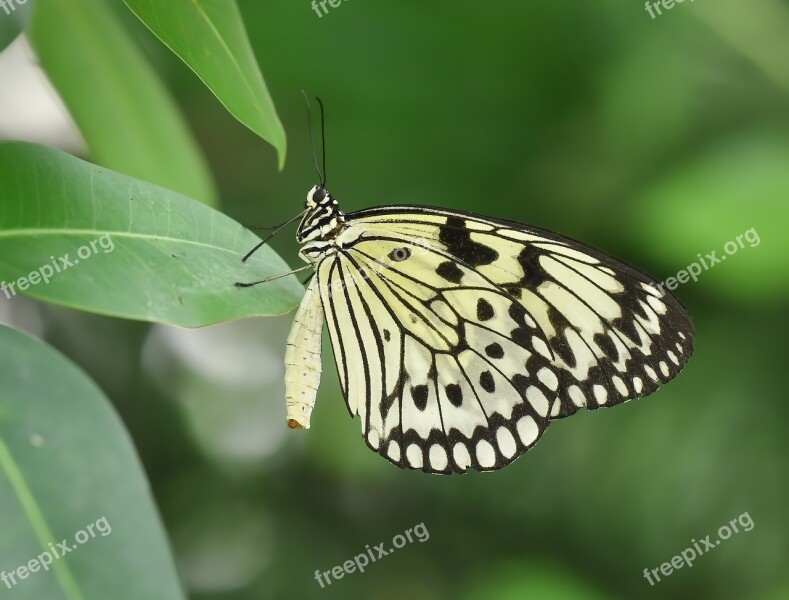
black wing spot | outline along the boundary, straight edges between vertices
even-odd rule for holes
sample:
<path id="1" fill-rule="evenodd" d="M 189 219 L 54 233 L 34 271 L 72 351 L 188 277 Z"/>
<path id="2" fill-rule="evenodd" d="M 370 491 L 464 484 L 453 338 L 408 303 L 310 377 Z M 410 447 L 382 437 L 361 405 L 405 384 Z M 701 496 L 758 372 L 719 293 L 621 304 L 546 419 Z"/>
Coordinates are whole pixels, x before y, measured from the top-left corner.
<path id="1" fill-rule="evenodd" d="M 466 227 L 465 220 L 459 217 L 448 217 L 445 226 L 440 226 L 439 241 L 446 245 L 447 251 L 465 263 L 474 267 L 489 264 L 498 259 L 499 255 L 497 251 L 483 244 L 471 240 L 471 233 Z"/>
<path id="2" fill-rule="evenodd" d="M 489 320 L 495 316 L 495 313 L 493 308 L 489 302 L 483 298 L 479 298 L 477 305 L 477 317 L 479 321 L 485 321 Z"/>
<path id="3" fill-rule="evenodd" d="M 427 378 L 432 381 L 435 381 L 437 376 L 437 372 L 435 364 L 432 364 L 427 374 Z"/>
<path id="4" fill-rule="evenodd" d="M 570 346 L 567 340 L 567 329 L 565 331 L 555 336 L 551 341 L 551 346 L 557 356 L 561 359 L 571 368 L 575 368 L 576 364 L 576 358 L 575 353 Z"/>
<path id="5" fill-rule="evenodd" d="M 526 320 L 527 312 L 525 308 L 520 302 L 514 302 L 510 304 L 508 311 L 509 316 L 520 326 L 526 326 Z"/>
<path id="6" fill-rule="evenodd" d="M 386 342 L 390 341 L 391 337 L 390 331 L 388 329 L 384 329 L 383 332 L 384 338 Z"/>
<path id="7" fill-rule="evenodd" d="M 402 248 L 397 248 L 388 254 L 389 259 L 395 262 L 401 262 L 407 259 L 411 256 L 411 250 L 406 247 L 400 247 Z"/>
<path id="8" fill-rule="evenodd" d="M 511 380 L 512 385 L 519 392 L 522 397 L 526 398 L 526 392 L 530 385 L 528 378 L 520 374 L 515 374 Z"/>
<path id="9" fill-rule="evenodd" d="M 464 274 L 462 270 L 452 261 L 444 261 L 436 269 L 437 274 L 444 279 L 450 282 L 458 284 L 460 283 Z"/>
<path id="10" fill-rule="evenodd" d="M 495 382 L 493 377 L 490 371 L 485 371 L 480 374 L 479 382 L 481 386 L 486 392 L 491 393 L 495 391 Z"/>
<path id="11" fill-rule="evenodd" d="M 427 385 L 418 385 L 411 388 L 411 394 L 414 400 L 415 405 L 420 411 L 424 411 L 426 408 L 428 397 L 428 389 Z"/>
<path id="12" fill-rule="evenodd" d="M 522 298 L 522 291 L 519 286 L 521 284 L 517 283 L 509 283 L 501 284 L 501 288 L 508 294 L 514 298 L 518 299 Z"/>
<path id="13" fill-rule="evenodd" d="M 459 407 L 463 401 L 463 397 L 462 390 L 458 384 L 453 383 L 445 386 L 446 393 L 449 400 L 455 407 Z"/>
<path id="14" fill-rule="evenodd" d="M 594 341 L 609 359 L 615 362 L 619 359 L 619 353 L 615 343 L 609 335 L 598 333 L 594 335 Z"/>
<path id="15" fill-rule="evenodd" d="M 487 346 L 485 349 L 486 354 L 491 358 L 499 359 L 503 358 L 504 354 L 503 347 L 499 344 L 494 342 Z"/>
<path id="16" fill-rule="evenodd" d="M 533 346 L 532 341 L 533 333 L 528 330 L 524 327 L 521 327 L 514 329 L 510 332 L 510 336 L 511 340 L 523 348 L 531 350 Z"/>
<path id="17" fill-rule="evenodd" d="M 534 289 L 540 286 L 546 279 L 546 274 L 543 268 L 539 264 L 540 252 L 533 244 L 527 244 L 520 253 L 518 257 L 518 261 L 524 271 L 524 275 L 521 280 L 520 285 L 527 288 Z"/>

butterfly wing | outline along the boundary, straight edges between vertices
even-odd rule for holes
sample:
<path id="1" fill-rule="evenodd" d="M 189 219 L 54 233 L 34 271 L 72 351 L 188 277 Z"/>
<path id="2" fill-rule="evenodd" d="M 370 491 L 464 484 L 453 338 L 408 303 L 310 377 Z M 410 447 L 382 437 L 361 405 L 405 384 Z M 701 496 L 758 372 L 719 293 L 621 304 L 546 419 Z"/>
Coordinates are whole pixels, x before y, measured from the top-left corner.
<path id="1" fill-rule="evenodd" d="M 563 236 L 520 224 L 451 211 L 418 207 L 390 207 L 349 214 L 348 227 L 337 240 L 341 250 L 318 265 L 319 288 L 344 394 L 351 414 L 360 416 L 363 434 L 369 446 L 399 466 L 443 473 L 472 469 L 493 471 L 511 462 L 535 443 L 551 419 L 566 416 L 580 409 L 612 405 L 653 392 L 659 383 L 672 379 L 692 353 L 693 329 L 685 310 L 674 297 L 656 288 L 649 277 L 607 255 Z"/>

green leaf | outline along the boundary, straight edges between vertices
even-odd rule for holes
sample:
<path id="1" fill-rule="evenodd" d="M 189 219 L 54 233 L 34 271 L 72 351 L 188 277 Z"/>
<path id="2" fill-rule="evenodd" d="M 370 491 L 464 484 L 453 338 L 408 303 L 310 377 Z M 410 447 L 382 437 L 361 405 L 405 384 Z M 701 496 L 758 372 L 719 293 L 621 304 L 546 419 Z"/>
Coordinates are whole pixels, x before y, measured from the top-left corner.
<path id="1" fill-rule="evenodd" d="M 7 575 L 3 593 L 19 600 L 73 600 L 90 599 L 137 600 L 141 598 L 184 599 L 164 531 L 134 447 L 110 403 L 84 373 L 51 348 L 19 332 L 0 325 L 0 461 L 0 519 L 4 525 L 0 541 L 0 570 Z M 65 540 L 72 551 L 47 565 L 48 570 L 37 567 L 21 579 L 17 570 Z M 4 589 L 14 580 L 11 591 Z"/>
<path id="2" fill-rule="evenodd" d="M 38 3 L 33 11 L 30 37 L 42 66 L 71 113 L 87 143 L 93 160 L 106 167 L 182 193 L 210 205 L 217 204 L 216 192 L 206 163 L 179 110 L 151 66 L 102 0 L 57 0 Z"/>
<path id="3" fill-rule="evenodd" d="M 691 280 L 683 285 L 697 285 L 713 291 L 718 298 L 737 299 L 760 304 L 780 301 L 789 295 L 789 279 L 779 275 L 789 270 L 789 240 L 785 233 L 785 225 L 789 219 L 789 208 L 786 201 L 789 190 L 789 137 L 769 130 L 746 133 L 717 143 L 701 155 L 682 161 L 650 190 L 635 208 L 633 222 L 651 224 L 632 230 L 647 250 L 668 264 L 665 271 L 656 275 L 667 278 L 697 262 L 701 271 L 696 284 Z M 720 262 L 714 263 L 704 257 L 713 251 Z"/>
<path id="4" fill-rule="evenodd" d="M 247 282 L 291 270 L 268 246 L 260 249 L 246 265 L 240 260 L 260 239 L 231 219 L 209 207 L 165 189 L 90 164 L 63 153 L 45 147 L 15 142 L 0 145 L 0 281 L 7 282 L 0 290 L 0 301 L 11 300 L 23 281 L 41 280 L 22 291 L 29 296 L 87 311 L 118 317 L 194 327 L 245 317 L 281 314 L 295 307 L 304 289 L 293 275 L 251 288 L 241 289 L 234 286 L 235 281 Z M 43 281 L 42 274 L 56 269 L 53 264 L 67 268 Z M 59 259 L 66 254 L 73 267 Z"/>
<path id="5" fill-rule="evenodd" d="M 286 150 L 286 136 L 248 40 L 239 9 L 233 0 L 124 0 L 129 7 L 151 30 L 166 45 L 188 65 L 237 119 L 275 147 L 278 153 L 280 170 L 284 165 Z"/>
<path id="6" fill-rule="evenodd" d="M 10 2 L 7 0 L 4 4 L 0 4 L 0 53 L 12 43 L 23 30 L 29 17 L 29 13 L 33 0 L 28 0 L 24 5 L 16 1 Z"/>

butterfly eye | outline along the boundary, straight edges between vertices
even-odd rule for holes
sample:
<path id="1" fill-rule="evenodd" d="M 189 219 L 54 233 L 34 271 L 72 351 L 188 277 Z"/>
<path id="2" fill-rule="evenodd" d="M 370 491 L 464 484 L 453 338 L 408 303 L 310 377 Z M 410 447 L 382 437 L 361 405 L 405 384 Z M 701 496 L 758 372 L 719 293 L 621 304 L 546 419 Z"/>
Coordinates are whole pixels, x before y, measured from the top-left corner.
<path id="1" fill-rule="evenodd" d="M 403 247 L 405 248 L 398 248 L 392 251 L 388 256 L 391 260 L 397 262 L 401 262 L 405 260 L 410 257 L 411 253 L 410 249 Z"/>
<path id="2" fill-rule="evenodd" d="M 312 198 L 313 202 L 318 203 L 322 201 L 326 196 L 326 190 L 321 187 L 317 187 L 312 194 Z"/>

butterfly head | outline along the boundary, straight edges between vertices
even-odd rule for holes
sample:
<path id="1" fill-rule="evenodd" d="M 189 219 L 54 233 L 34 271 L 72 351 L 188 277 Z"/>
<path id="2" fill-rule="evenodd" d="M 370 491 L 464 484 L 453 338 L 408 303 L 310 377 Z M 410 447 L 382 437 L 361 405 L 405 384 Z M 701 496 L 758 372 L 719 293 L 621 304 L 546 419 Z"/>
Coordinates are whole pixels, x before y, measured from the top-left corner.
<path id="1" fill-rule="evenodd" d="M 314 239 L 325 240 L 334 238 L 345 224 L 345 216 L 338 206 L 337 200 L 333 198 L 323 185 L 315 185 L 308 192 L 305 203 L 305 212 L 297 232 L 297 240 L 301 243 Z"/>
<path id="2" fill-rule="evenodd" d="M 308 192 L 305 203 L 305 207 L 308 211 L 318 206 L 322 206 L 337 205 L 337 201 L 335 200 L 324 186 L 319 184 L 312 187 Z"/>

